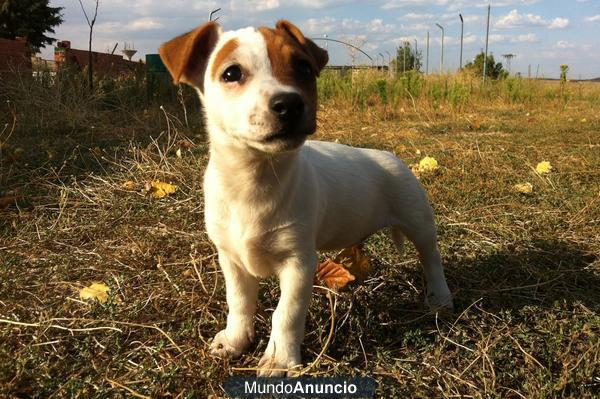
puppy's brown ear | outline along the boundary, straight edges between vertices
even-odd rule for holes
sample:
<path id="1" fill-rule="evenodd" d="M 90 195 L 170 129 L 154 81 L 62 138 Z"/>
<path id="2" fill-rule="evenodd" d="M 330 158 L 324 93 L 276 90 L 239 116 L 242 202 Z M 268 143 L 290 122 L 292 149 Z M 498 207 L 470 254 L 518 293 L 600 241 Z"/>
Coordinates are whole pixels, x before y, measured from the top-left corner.
<path id="1" fill-rule="evenodd" d="M 209 22 L 192 31 L 179 36 L 163 44 L 159 49 L 160 56 L 172 76 L 175 84 L 184 82 L 203 91 L 204 87 L 204 76 L 209 58 L 218 40 L 221 33 L 221 28 L 216 22 Z"/>
<path id="2" fill-rule="evenodd" d="M 312 40 L 305 38 L 300 29 L 290 22 L 286 20 L 279 20 L 276 24 L 276 29 L 285 31 L 288 34 L 302 46 L 314 60 L 319 72 L 322 70 L 329 60 L 327 51 L 316 45 Z"/>

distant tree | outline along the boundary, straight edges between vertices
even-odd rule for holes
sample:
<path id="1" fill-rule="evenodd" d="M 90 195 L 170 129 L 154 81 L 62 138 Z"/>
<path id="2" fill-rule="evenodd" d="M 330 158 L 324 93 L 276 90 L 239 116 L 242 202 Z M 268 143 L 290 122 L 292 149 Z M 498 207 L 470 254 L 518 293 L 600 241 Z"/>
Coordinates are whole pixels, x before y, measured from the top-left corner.
<path id="1" fill-rule="evenodd" d="M 505 71 L 501 62 L 496 63 L 493 54 L 489 54 L 487 58 L 487 63 L 486 76 L 493 79 L 502 79 L 508 76 L 508 74 L 506 70 Z M 465 65 L 465 69 L 479 76 L 483 76 L 483 71 L 484 61 L 485 55 L 483 51 L 476 55 L 474 60 L 469 62 Z"/>
<path id="2" fill-rule="evenodd" d="M 94 13 L 91 19 L 88 15 L 84 6 L 82 0 L 79 0 L 80 5 L 87 23 L 89 27 L 88 66 L 88 83 L 90 92 L 93 92 L 93 54 L 92 50 L 93 30 L 95 24 L 97 19 L 99 4 L 99 0 L 95 0 L 95 4 Z"/>
<path id="3" fill-rule="evenodd" d="M 41 47 L 53 43 L 56 39 L 50 37 L 45 34 L 50 33 L 55 33 L 54 28 L 63 22 L 61 11 L 63 7 L 49 7 L 49 0 L 0 0 L 0 37 L 8 39 L 14 39 L 17 37 L 24 37 L 33 51 L 38 52 Z"/>
<path id="4" fill-rule="evenodd" d="M 412 47 L 410 42 L 407 41 L 402 43 L 402 46 L 398 47 L 397 50 L 396 57 L 392 60 L 392 64 L 391 68 L 397 72 L 395 73 L 403 73 L 407 71 L 413 70 L 420 71 L 422 64 L 422 51 L 417 51 Z"/>

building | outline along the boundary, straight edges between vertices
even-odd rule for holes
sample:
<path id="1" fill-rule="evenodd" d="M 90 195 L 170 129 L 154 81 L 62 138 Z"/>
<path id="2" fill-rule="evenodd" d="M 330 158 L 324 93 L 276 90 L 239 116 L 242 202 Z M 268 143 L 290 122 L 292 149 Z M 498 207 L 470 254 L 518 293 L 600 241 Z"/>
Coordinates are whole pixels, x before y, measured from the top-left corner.
<path id="1" fill-rule="evenodd" d="M 32 52 L 24 38 L 18 38 L 15 40 L 0 38 L 0 72 L 9 72 L 16 71 L 26 73 L 31 73 L 32 67 L 31 58 Z"/>
<path id="2" fill-rule="evenodd" d="M 95 74 L 102 75 L 113 75 L 111 76 L 125 75 L 134 72 L 144 65 L 140 62 L 135 62 L 127 60 L 120 55 L 110 54 L 106 53 L 92 52 L 93 65 Z M 81 69 L 87 67 L 89 63 L 89 57 L 88 50 L 72 49 L 70 41 L 59 41 L 55 47 L 54 60 L 58 67 L 67 64 L 75 65 Z"/>

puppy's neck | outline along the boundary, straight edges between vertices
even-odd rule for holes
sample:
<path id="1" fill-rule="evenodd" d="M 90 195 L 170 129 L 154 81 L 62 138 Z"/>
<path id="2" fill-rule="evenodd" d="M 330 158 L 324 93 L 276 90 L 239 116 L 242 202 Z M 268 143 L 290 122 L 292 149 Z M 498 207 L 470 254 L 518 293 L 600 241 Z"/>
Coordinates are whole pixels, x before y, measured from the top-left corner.
<path id="1" fill-rule="evenodd" d="M 294 164 L 297 160 L 298 155 L 297 151 L 272 154 L 268 154 L 252 148 L 236 143 L 229 143 L 217 140 L 211 140 L 209 148 L 210 153 L 209 166 L 215 170 L 222 187 L 230 191 L 232 196 L 240 198 L 248 196 L 254 197 L 263 195 L 272 197 L 285 190 L 294 174 Z"/>

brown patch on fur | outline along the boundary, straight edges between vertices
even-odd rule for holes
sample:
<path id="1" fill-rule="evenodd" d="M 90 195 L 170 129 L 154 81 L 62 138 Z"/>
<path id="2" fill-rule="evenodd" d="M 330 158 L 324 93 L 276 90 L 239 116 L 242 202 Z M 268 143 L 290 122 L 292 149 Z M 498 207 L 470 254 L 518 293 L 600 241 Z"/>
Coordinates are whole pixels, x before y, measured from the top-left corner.
<path id="1" fill-rule="evenodd" d="M 258 29 L 265 39 L 268 54 L 271 64 L 273 76 L 281 83 L 297 88 L 303 95 L 306 101 L 310 102 L 312 106 L 316 106 L 316 77 L 327 61 L 327 52 L 317 46 L 310 40 L 305 38 L 297 27 L 286 21 L 281 20 L 276 24 L 276 29 L 272 29 L 264 27 Z M 315 76 L 308 78 L 304 78 L 298 75 L 296 68 L 299 61 L 305 61 L 309 63 L 313 69 Z"/>
<path id="2" fill-rule="evenodd" d="M 203 90 L 204 76 L 209 58 L 215 46 L 219 36 L 219 25 L 213 22 L 209 22 L 190 32 L 179 36 L 165 43 L 160 47 L 159 52 L 162 60 L 172 76 L 175 83 L 183 82 Z"/>
<path id="3" fill-rule="evenodd" d="M 223 45 L 215 57 L 212 68 L 211 73 L 213 80 L 217 80 L 220 67 L 228 58 L 231 54 L 233 52 L 239 47 L 239 41 L 236 39 L 231 39 Z"/>

